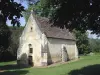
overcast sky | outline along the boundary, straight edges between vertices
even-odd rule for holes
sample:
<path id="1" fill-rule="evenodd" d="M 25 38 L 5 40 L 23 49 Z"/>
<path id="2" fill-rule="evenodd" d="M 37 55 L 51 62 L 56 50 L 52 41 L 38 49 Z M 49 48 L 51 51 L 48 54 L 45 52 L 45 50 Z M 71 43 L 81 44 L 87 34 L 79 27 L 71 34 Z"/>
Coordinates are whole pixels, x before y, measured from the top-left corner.
<path id="1" fill-rule="evenodd" d="M 90 38 L 96 38 L 94 39 L 99 38 L 100 40 L 100 37 L 98 37 L 94 34 L 90 34 L 91 32 L 92 31 L 88 31 L 89 35 L 87 36 Z M 25 23 L 25 19 L 26 18 L 22 17 L 20 19 L 21 26 L 25 26 L 26 22 Z M 29 8 L 28 7 L 28 5 L 26 1 L 24 0 L 20 3 L 26 8 L 25 9 Z M 8 19 L 7 23 L 10 27 L 11 25 L 11 21 L 9 20 Z M 21 2 L 19 1 L 21 0 L 13 0 L 15 1 L 19 3 Z M 36 1 L 38 0 L 34 0 Z"/>

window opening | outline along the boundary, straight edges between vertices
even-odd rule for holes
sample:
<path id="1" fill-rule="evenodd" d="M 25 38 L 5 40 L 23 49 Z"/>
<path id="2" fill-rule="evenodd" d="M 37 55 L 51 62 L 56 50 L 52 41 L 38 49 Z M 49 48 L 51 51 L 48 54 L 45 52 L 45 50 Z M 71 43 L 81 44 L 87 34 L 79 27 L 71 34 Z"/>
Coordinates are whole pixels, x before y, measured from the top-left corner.
<path id="1" fill-rule="evenodd" d="M 29 53 L 33 53 L 33 48 L 30 48 Z"/>

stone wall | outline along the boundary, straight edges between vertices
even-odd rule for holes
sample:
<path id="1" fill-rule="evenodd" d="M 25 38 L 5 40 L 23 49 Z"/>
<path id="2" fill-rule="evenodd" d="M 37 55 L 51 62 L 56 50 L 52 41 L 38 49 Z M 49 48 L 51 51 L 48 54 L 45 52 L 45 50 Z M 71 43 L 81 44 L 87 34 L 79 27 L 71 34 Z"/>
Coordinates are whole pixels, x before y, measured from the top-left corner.
<path id="1" fill-rule="evenodd" d="M 18 64 L 22 63 L 28 65 L 26 64 L 30 64 L 28 63 L 29 57 L 30 56 L 32 56 L 32 60 L 34 64 L 34 66 L 41 66 L 41 41 L 42 33 L 39 28 L 36 22 L 34 17 L 31 15 L 33 14 L 31 14 L 27 23 L 20 38 L 20 45 L 19 46 L 17 55 L 17 59 L 20 63 Z M 31 44 L 33 49 L 33 53 L 29 53 L 29 44 Z M 24 53 L 24 58 L 22 58 L 22 57 Z"/>
<path id="2" fill-rule="evenodd" d="M 77 54 L 79 53 L 77 53 L 76 42 L 72 40 L 70 40 L 58 39 L 52 38 L 48 38 L 49 52 L 48 50 L 49 57 L 48 55 L 49 59 L 48 62 L 57 62 L 62 61 L 62 45 L 65 45 L 67 54 L 69 55 L 67 57 L 69 60 L 74 59 L 75 59 Z"/>

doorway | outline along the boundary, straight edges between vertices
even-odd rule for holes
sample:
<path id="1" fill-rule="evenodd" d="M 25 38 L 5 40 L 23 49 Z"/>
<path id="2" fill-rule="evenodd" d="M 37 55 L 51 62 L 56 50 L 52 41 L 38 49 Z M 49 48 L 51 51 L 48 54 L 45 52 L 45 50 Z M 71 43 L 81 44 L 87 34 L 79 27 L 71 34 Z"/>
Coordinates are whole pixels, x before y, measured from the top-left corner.
<path id="1" fill-rule="evenodd" d="M 33 60 L 32 56 L 28 56 L 28 64 L 31 66 L 33 66 Z"/>
<path id="2" fill-rule="evenodd" d="M 67 50 L 65 46 L 63 46 L 62 49 L 62 62 L 64 62 L 68 61 L 68 57 L 69 59 L 68 55 Z"/>

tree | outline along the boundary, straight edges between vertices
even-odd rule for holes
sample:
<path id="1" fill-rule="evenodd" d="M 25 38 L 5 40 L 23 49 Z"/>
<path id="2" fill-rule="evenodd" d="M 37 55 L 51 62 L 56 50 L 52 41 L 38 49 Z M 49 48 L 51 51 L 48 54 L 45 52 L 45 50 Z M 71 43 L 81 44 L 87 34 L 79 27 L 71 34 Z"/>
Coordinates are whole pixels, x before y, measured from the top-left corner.
<path id="1" fill-rule="evenodd" d="M 2 24 L 6 25 L 6 23 L 7 19 L 11 20 L 11 22 L 13 25 L 14 27 L 16 23 L 18 27 L 19 25 L 20 27 L 20 23 L 18 19 L 21 17 L 22 17 L 22 11 L 24 11 L 24 7 L 20 4 L 19 5 L 16 1 L 15 3 L 14 0 L 0 0 L 0 26 L 1 24 L 4 25 Z"/>
<path id="2" fill-rule="evenodd" d="M 42 12 L 42 13 L 46 14 L 44 13 L 48 11 L 45 11 L 49 9 L 52 7 L 54 9 L 54 13 L 52 14 L 50 18 L 51 18 L 51 22 L 52 21 L 54 26 L 59 26 L 57 27 L 63 28 L 65 27 L 71 31 L 74 30 L 72 29 L 78 30 L 84 33 L 85 32 L 88 30 L 91 30 L 93 34 L 94 33 L 95 33 L 99 35 L 100 35 L 99 32 L 100 34 L 100 12 L 99 14 L 100 10 L 100 1 L 98 0 L 73 0 L 75 1 L 71 0 L 40 0 L 40 1 Z M 26 1 L 31 1 L 31 2 L 35 0 L 28 0 Z"/>
<path id="3" fill-rule="evenodd" d="M 5 61 L 10 59 L 7 59 L 12 57 L 10 51 L 8 49 L 10 45 L 11 39 L 11 32 L 9 28 L 6 24 L 7 19 L 11 20 L 11 22 L 13 25 L 14 27 L 17 23 L 17 26 L 20 26 L 19 18 L 22 17 L 22 11 L 24 11 L 24 7 L 20 4 L 19 5 L 16 1 L 15 3 L 14 0 L 0 0 L 0 62 L 1 60 Z"/>
<path id="4" fill-rule="evenodd" d="M 78 48 L 79 54 L 86 54 L 90 53 L 90 48 L 88 35 L 85 31 L 85 33 L 80 32 L 82 31 L 73 30 L 74 34 L 76 37 L 76 43 Z"/>
<path id="5" fill-rule="evenodd" d="M 6 25 L 0 25 L 0 61 L 6 59 L 5 57 L 4 59 L 2 58 L 6 55 L 4 54 L 8 54 L 8 50 L 7 50 L 10 44 L 11 38 L 11 32 L 8 26 Z M 7 59 L 8 59 L 8 58 L 7 57 Z"/>
<path id="6" fill-rule="evenodd" d="M 11 32 L 8 27 L 7 25 L 1 25 L 0 28 L 0 53 L 4 52 L 3 51 L 1 52 L 2 49 L 7 49 L 9 47 L 9 43 L 11 34 Z"/>
<path id="7" fill-rule="evenodd" d="M 25 27 L 20 26 L 20 27 L 13 28 L 15 27 L 9 26 L 9 28 L 12 34 L 11 36 L 11 40 L 9 46 L 9 48 L 8 48 L 10 52 L 11 52 L 13 56 L 17 56 L 17 50 L 19 46 L 19 38 L 21 35 L 24 28 Z"/>
<path id="8" fill-rule="evenodd" d="M 100 52 L 100 39 L 89 39 L 90 48 L 92 52 L 98 52 L 96 53 Z"/>
<path id="9" fill-rule="evenodd" d="M 50 18 L 51 16 L 54 13 L 55 9 L 53 7 L 50 7 L 50 8 L 45 8 L 42 6 L 43 4 L 41 3 L 41 1 L 36 1 L 34 4 L 29 4 L 28 9 L 26 9 L 26 11 L 23 14 L 26 20 L 26 22 L 28 20 L 31 11 L 32 10 L 35 12 L 35 14 L 39 16 Z M 27 1 L 30 1 L 30 0 L 27 0 Z M 27 2 L 30 3 L 30 2 Z M 31 1 L 32 1 L 32 0 Z M 34 1 L 34 0 L 33 0 Z"/>
<path id="10" fill-rule="evenodd" d="M 53 15 L 52 13 L 51 20 L 52 21 L 54 26 L 57 26 L 62 28 L 66 27 L 68 29 L 72 31 L 73 29 L 78 30 L 83 32 L 83 33 L 88 30 L 91 30 L 93 34 L 94 33 L 99 34 L 100 32 L 100 12 L 99 14 L 100 10 L 100 1 L 98 0 L 73 0 L 75 1 L 71 0 L 40 0 L 43 10 L 43 12 L 45 12 L 44 9 L 45 10 L 52 7 L 55 9 L 55 13 Z"/>
<path id="11" fill-rule="evenodd" d="M 18 45 L 19 47 L 19 39 L 18 39 L 20 36 L 24 27 L 20 27 L 19 29 L 19 27 L 15 27 L 11 26 L 10 27 L 6 25 L 2 25 L 1 27 L 0 25 L 0 61 L 7 61 L 12 60 L 16 60 Z M 8 60 L 8 58 L 9 58 L 9 59 Z"/>

